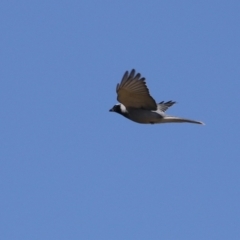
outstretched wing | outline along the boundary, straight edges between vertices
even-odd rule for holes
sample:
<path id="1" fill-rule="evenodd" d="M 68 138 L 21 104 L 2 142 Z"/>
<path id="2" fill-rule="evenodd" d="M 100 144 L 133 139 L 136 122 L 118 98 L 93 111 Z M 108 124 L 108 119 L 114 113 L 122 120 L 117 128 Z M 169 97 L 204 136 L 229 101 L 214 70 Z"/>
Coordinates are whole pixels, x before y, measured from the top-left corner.
<path id="1" fill-rule="evenodd" d="M 175 101 L 171 101 L 165 102 L 164 101 L 160 102 L 158 105 L 157 103 L 158 109 L 159 110 L 161 111 L 164 112 L 170 107 L 176 103 Z"/>
<path id="2" fill-rule="evenodd" d="M 117 84 L 116 90 L 117 94 L 117 100 L 121 103 L 127 108 L 130 107 L 137 108 L 141 108 L 151 110 L 157 110 L 157 105 L 154 99 L 152 98 L 146 85 L 145 78 L 141 78 L 140 72 L 135 75 L 135 70 L 133 69 L 130 73 L 130 75 L 127 70 L 124 75 L 120 84 Z"/>

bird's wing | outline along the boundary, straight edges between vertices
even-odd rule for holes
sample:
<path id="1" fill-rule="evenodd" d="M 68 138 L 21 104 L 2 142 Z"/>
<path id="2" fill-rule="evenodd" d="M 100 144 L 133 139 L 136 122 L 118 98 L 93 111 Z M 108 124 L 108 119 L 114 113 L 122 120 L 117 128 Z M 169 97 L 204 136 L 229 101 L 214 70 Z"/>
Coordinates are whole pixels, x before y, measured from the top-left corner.
<path id="1" fill-rule="evenodd" d="M 176 103 L 175 101 L 171 101 L 165 102 L 163 101 L 157 104 L 158 108 L 158 110 L 162 111 L 163 112 L 164 112 L 170 107 Z"/>
<path id="2" fill-rule="evenodd" d="M 135 76 L 135 70 L 133 69 L 130 73 L 130 75 L 127 70 L 124 75 L 120 84 L 117 84 L 116 90 L 117 94 L 117 100 L 121 103 L 127 108 L 130 107 L 137 108 L 141 108 L 151 110 L 157 110 L 157 105 L 154 99 L 150 96 L 149 91 L 146 85 L 145 78 L 141 78 L 141 76 L 138 72 Z"/>

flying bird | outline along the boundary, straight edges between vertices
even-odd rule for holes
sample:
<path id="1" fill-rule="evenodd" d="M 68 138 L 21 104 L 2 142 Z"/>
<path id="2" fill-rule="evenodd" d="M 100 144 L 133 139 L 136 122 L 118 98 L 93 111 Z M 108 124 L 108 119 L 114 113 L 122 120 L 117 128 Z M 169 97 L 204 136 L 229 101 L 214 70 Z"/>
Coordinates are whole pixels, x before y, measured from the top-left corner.
<path id="1" fill-rule="evenodd" d="M 116 89 L 117 95 L 117 99 L 120 103 L 113 106 L 109 111 L 111 112 L 115 112 L 135 122 L 140 123 L 146 124 L 169 123 L 191 123 L 200 124 L 204 125 L 204 123 L 199 121 L 187 119 L 179 117 L 172 116 L 166 115 L 165 111 L 177 102 L 171 101 L 165 102 L 163 101 L 157 104 L 150 94 L 144 78 L 142 77 L 140 73 L 135 74 L 134 68 L 130 73 L 127 70 L 124 74 L 120 84 L 117 84 Z"/>

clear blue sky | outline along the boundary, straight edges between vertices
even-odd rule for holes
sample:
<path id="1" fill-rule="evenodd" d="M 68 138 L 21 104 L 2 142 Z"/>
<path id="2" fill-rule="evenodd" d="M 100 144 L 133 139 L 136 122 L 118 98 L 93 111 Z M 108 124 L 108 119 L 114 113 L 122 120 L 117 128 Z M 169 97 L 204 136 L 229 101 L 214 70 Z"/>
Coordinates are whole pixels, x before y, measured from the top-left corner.
<path id="1" fill-rule="evenodd" d="M 2 0 L 0 4 L 0 80 L 0 239 L 9 240 L 19 239 L 30 240 L 74 239 L 93 240 L 161 239 L 172 240 L 227 240 L 240 240 L 240 134 L 239 130 L 240 110 L 240 1 L 125 1 L 16 1 Z M 115 88 L 125 71 L 134 68 L 145 77 L 152 96 L 158 101 L 174 100 L 178 103 L 169 109 L 168 114 L 204 121 L 207 125 L 181 124 L 142 125 L 130 121 L 115 113 L 110 113 L 109 109 L 117 102 Z"/>

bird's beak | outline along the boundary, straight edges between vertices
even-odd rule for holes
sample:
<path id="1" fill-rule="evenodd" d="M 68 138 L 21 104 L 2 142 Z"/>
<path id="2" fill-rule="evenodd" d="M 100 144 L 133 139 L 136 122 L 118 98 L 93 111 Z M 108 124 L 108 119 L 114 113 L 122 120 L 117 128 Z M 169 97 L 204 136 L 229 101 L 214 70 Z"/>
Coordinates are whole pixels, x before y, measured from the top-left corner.
<path id="1" fill-rule="evenodd" d="M 109 112 L 113 112 L 113 108 L 112 107 L 109 111 Z"/>

